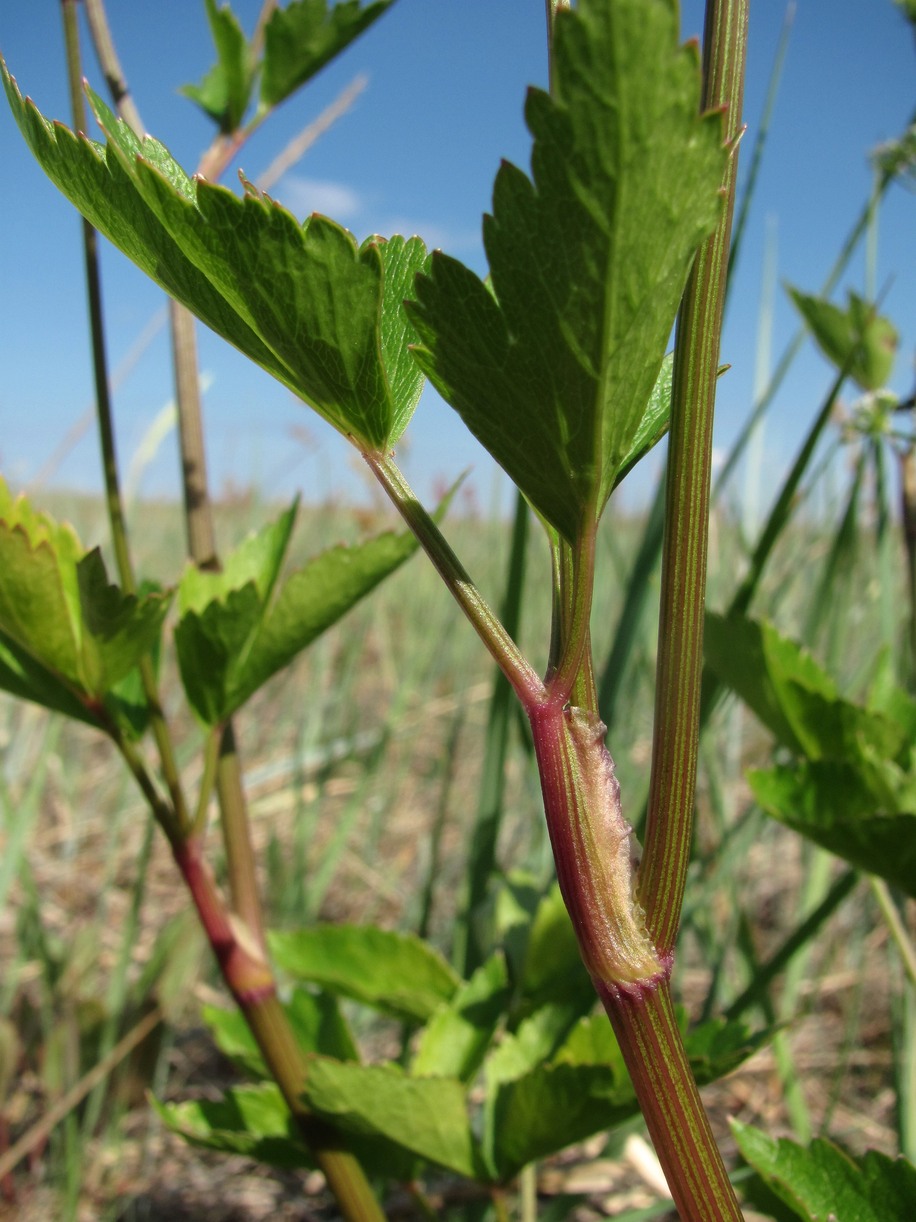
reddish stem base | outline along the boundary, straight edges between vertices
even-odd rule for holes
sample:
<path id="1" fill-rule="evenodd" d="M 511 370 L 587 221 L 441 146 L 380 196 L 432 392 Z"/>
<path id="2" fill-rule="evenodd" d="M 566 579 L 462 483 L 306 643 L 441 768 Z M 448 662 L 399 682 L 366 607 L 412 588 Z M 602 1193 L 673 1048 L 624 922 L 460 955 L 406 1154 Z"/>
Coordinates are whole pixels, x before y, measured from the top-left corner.
<path id="1" fill-rule="evenodd" d="M 742 1214 L 704 1110 L 676 1020 L 668 982 L 664 981 L 637 994 L 597 984 L 598 992 L 608 1014 L 629 1071 L 653 1143 L 673 1197 L 683 1222 L 741 1222 Z"/>

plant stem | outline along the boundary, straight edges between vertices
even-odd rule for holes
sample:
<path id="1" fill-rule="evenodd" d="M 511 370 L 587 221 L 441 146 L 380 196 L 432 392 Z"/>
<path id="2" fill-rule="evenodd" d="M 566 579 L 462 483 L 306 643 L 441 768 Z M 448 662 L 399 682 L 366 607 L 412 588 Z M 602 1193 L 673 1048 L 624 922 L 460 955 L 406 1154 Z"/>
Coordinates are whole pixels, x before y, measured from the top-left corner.
<path id="1" fill-rule="evenodd" d="M 661 963 L 670 963 L 679 922 L 690 855 L 698 748 L 713 416 L 736 175 L 736 155 L 731 156 L 726 172 L 724 212 L 717 228 L 698 253 L 678 316 L 667 475 L 657 680 L 650 792 L 642 865 L 637 876 L 637 898 L 645 912 L 646 926 Z M 596 986 L 612 1023 L 651 1136 L 683 1222 L 734 1222 L 742 1215 L 703 1107 L 675 1019 L 667 974 L 650 987 L 623 989 L 596 977 Z M 704 40 L 702 108 L 725 107 L 727 140 L 736 145 L 741 117 L 748 9 L 747 0 L 707 0 Z"/>
<path id="2" fill-rule="evenodd" d="M 555 592 L 551 638 L 551 664 L 548 670 L 547 682 L 552 698 L 597 713 L 597 692 L 593 671 L 590 630 L 590 617 L 594 585 L 595 527 L 590 527 L 574 549 L 561 538 L 552 539 L 554 554 L 554 584 Z"/>
<path id="3" fill-rule="evenodd" d="M 683 1046 L 667 980 L 637 994 L 597 987 L 608 1014 L 637 1093 L 646 1123 L 673 1197 L 683 1222 L 740 1222 L 742 1215 L 719 1153 Z"/>
<path id="4" fill-rule="evenodd" d="M 416 497 L 391 456 L 386 453 L 371 451 L 362 453 L 366 462 L 417 539 L 469 621 L 507 678 L 526 710 L 542 702 L 547 695 L 544 685 L 478 590 L 430 515 Z"/>
<path id="5" fill-rule="evenodd" d="M 529 713 L 548 828 L 560 890 L 571 919 L 583 960 L 593 980 L 610 989 L 640 992 L 651 987 L 670 971 L 670 957 L 660 958 L 647 935 L 643 915 L 633 902 L 632 869 L 629 848 L 630 828 L 621 814 L 620 789 L 604 739 L 604 727 L 596 713 L 580 707 L 567 707 L 553 695 Z"/>
<path id="6" fill-rule="evenodd" d="M 126 523 L 120 494 L 106 351 L 98 254 L 97 233 L 87 220 L 81 219 L 84 255 L 84 267 L 88 300 L 97 419 L 107 508 L 116 563 L 121 584 L 126 592 L 133 592 L 136 587 L 128 544 Z M 82 75 L 76 0 L 61 0 L 65 35 L 68 74 L 74 130 L 86 131 L 87 119 L 81 85 Z"/>
<path id="7" fill-rule="evenodd" d="M 185 307 L 170 299 L 169 312 L 176 399 L 178 412 L 182 483 L 189 557 L 200 570 L 216 571 L 220 570 L 212 503 L 209 493 L 194 317 Z M 227 859 L 230 895 L 234 911 L 247 923 L 254 937 L 263 944 L 263 923 L 240 764 L 231 722 L 224 728 L 217 760 L 216 783 L 222 818 L 221 825 Z M 119 111 L 139 137 L 143 135 L 143 125 L 118 59 L 102 1 L 91 0 L 91 29 L 100 63 Z M 205 813 L 211 776 L 206 766 L 195 820 L 183 820 L 189 830 L 198 826 Z M 218 140 L 208 155 L 216 177 L 224 171 L 230 151 L 220 161 L 214 150 L 223 146 Z M 268 0 L 261 13 L 265 21 L 272 7 Z"/>
<path id="8" fill-rule="evenodd" d="M 496 671 L 488 712 L 481 780 L 473 826 L 470 832 L 465 893 L 455 927 L 452 958 L 465 980 L 484 962 L 493 944 L 492 920 L 484 920 L 485 905 L 491 881 L 497 870 L 496 852 L 504 803 L 505 771 L 514 698 L 510 685 L 502 671 Z M 507 630 L 514 638 L 518 635 L 523 602 L 530 509 L 522 493 L 517 491 L 512 541 L 500 616 Z"/>
<path id="9" fill-rule="evenodd" d="M 906 559 L 906 591 L 908 607 L 908 648 L 906 683 L 907 691 L 916 692 L 916 447 L 910 442 L 900 455 L 901 517 Z"/>
<path id="10" fill-rule="evenodd" d="M 726 204 L 718 227 L 699 251 L 678 316 L 668 462 L 665 539 L 663 549 L 658 663 L 650 792 L 642 865 L 638 877 L 638 896 L 646 914 L 647 925 L 661 955 L 671 954 L 678 927 L 690 854 L 698 747 L 713 415 L 736 175 L 736 151 L 728 162 L 725 184 Z M 747 0 L 707 0 L 704 46 L 703 108 L 726 107 L 727 140 L 736 143 L 741 119 L 748 7 Z"/>
<path id="11" fill-rule="evenodd" d="M 241 769 L 231 721 L 223 727 L 215 760 L 216 783 L 227 864 L 234 921 L 227 912 L 202 855 L 202 830 L 213 781 L 214 742 L 208 743 L 198 806 L 193 821 L 188 817 L 150 663 L 145 661 L 144 681 L 163 766 L 178 816 L 177 823 L 159 800 L 140 762 L 134 758 L 132 768 L 169 838 L 175 860 L 190 891 L 228 988 L 242 1011 L 268 1065 L 345 1218 L 353 1222 L 377 1222 L 384 1216 L 361 1167 L 335 1129 L 307 1112 L 301 1100 L 307 1064 L 277 997 L 273 972 L 266 956 L 266 943 Z M 171 300 L 170 314 L 188 549 L 198 569 L 218 570 L 220 566 L 207 480 L 194 318 L 184 307 Z M 132 102 L 112 41 L 101 0 L 92 0 L 95 45 L 115 100 L 138 135 L 142 135 L 141 116 Z M 235 141 L 217 141 L 204 161 L 217 178 L 241 143 L 266 115 L 262 112 Z M 106 485 L 110 467 L 112 486 L 117 494 L 117 471 L 112 441 L 106 453 Z M 265 0 L 259 30 L 275 5 Z M 130 764 L 128 744 L 120 743 Z"/>
<path id="12" fill-rule="evenodd" d="M 916 988 L 916 949 L 897 908 L 888 885 L 883 879 L 869 875 L 869 883 L 895 944 L 911 987 Z"/>
<path id="13" fill-rule="evenodd" d="M 108 377 L 96 232 L 84 219 L 82 225 L 89 309 L 97 415 L 106 499 L 112 540 L 120 581 L 125 592 L 132 593 L 136 590 L 120 487 L 113 426 L 113 416 Z M 169 730 L 162 711 L 154 669 L 151 660 L 147 657 L 140 660 L 138 667 L 150 713 L 150 722 L 178 827 L 189 827 L 188 812 Z M 81 85 L 82 76 L 78 26 L 75 0 L 61 0 L 74 126 L 78 130 L 86 130 L 86 114 Z"/>
<path id="14" fill-rule="evenodd" d="M 188 552 L 198 569 L 217 572 L 219 564 L 211 500 L 209 496 L 194 316 L 185 307 L 170 298 L 169 312 L 181 462 L 181 470 Z"/>
<path id="15" fill-rule="evenodd" d="M 173 848 L 174 858 L 193 898 L 201 923 L 213 948 L 225 982 L 249 1026 L 269 1070 L 280 1089 L 301 1134 L 325 1176 L 344 1217 L 350 1222 L 383 1222 L 384 1215 L 361 1167 L 333 1127 L 309 1112 L 302 1099 L 307 1077 L 307 1060 L 296 1041 L 276 994 L 272 970 L 260 947 L 231 918 L 217 890 L 211 872 L 203 856 L 200 838 L 193 836 Z"/>
<path id="16" fill-rule="evenodd" d="M 232 909 L 245 923 L 262 948 L 266 950 L 261 903 L 255 870 L 255 856 L 250 834 L 250 821 L 248 817 L 241 767 L 237 751 L 233 725 L 230 719 L 225 725 L 221 734 L 216 777 L 217 792 L 226 857 Z"/>
<path id="17" fill-rule="evenodd" d="M 143 133 L 143 126 L 120 63 L 104 9 L 103 0 L 83 0 L 94 48 L 111 96 L 118 113 L 140 137 Z"/>

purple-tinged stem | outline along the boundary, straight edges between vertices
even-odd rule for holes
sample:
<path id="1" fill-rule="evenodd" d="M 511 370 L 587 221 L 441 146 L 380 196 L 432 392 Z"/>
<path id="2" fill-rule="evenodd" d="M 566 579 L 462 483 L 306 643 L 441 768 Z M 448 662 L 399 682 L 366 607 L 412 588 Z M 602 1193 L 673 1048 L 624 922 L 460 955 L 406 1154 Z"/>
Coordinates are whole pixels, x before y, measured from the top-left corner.
<path id="1" fill-rule="evenodd" d="M 648 1129 L 682 1222 L 741 1222 L 742 1214 L 718 1151 L 683 1044 L 674 1011 L 668 982 L 665 978 L 655 985 L 638 991 L 613 989 L 597 984 L 598 991 L 611 1022 L 638 1097 Z"/>
<path id="2" fill-rule="evenodd" d="M 335 1197 L 342 1216 L 350 1222 L 385 1222 L 383 1213 L 358 1161 L 347 1149 L 343 1138 L 326 1122 L 309 1112 L 303 1100 L 308 1068 L 307 1058 L 299 1048 L 277 996 L 273 973 L 258 944 L 240 921 L 229 914 L 203 854 L 201 838 L 193 835 L 181 843 L 172 845 L 174 858 L 193 899 L 200 920 L 216 956 L 225 983 L 246 1020 L 270 1072 L 279 1087 L 302 1136 Z"/>
<path id="3" fill-rule="evenodd" d="M 670 964 L 658 956 L 648 935 L 642 912 L 634 902 L 630 842 L 632 830 L 621 814 L 619 785 L 614 772 L 614 763 L 604 743 L 605 727 L 595 714 L 578 707 L 565 707 L 559 698 L 549 698 L 529 712 L 549 831 L 561 892 L 575 929 L 583 959 L 594 981 L 608 989 L 643 990 L 666 975 Z"/>

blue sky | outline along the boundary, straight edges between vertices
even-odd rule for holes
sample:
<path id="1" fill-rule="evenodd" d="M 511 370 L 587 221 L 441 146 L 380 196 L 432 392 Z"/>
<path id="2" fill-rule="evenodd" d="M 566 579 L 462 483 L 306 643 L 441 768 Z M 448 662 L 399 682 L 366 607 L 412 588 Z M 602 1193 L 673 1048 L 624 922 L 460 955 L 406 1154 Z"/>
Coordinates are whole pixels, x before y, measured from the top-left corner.
<path id="1" fill-rule="evenodd" d="M 400 0 L 369 32 L 273 117 L 243 151 L 237 166 L 256 179 L 288 139 L 315 116 L 360 72 L 369 83 L 351 110 L 271 192 L 299 215 L 325 210 L 358 234 L 416 232 L 483 272 L 480 225 L 501 156 L 528 166 L 529 141 L 521 115 L 525 86 L 545 83 L 544 0 Z M 766 233 L 770 234 L 778 278 L 816 292 L 870 190 L 869 149 L 901 132 L 916 97 L 913 38 L 892 0 L 798 0 L 783 81 L 728 319 L 721 358 L 733 367 L 721 383 L 716 448 L 727 450 L 752 402 Z M 0 108 L 0 154 L 4 168 L 3 225 L 0 229 L 0 470 L 15 488 L 37 479 L 87 489 L 100 487 L 99 465 L 92 432 L 69 444 L 92 402 L 77 216 L 35 165 L 5 107 Z M 201 328 L 201 354 L 212 479 L 216 490 L 255 484 L 272 495 L 302 491 L 309 500 L 357 492 L 363 478 L 358 459 L 339 437 L 261 372 Z M 211 127 L 175 88 L 201 78 L 212 57 L 203 6 L 195 0 L 159 0 L 156 6 L 109 0 L 109 15 L 123 64 L 147 128 L 190 170 L 210 139 Z M 175 491 L 177 464 L 173 437 L 167 436 L 149 462 L 150 429 L 171 396 L 167 338 L 160 328 L 115 392 L 119 454 L 146 494 Z M 0 21 L 0 46 L 15 77 L 46 115 L 69 121 L 58 3 L 40 0 L 28 5 L 8 5 Z M 892 386 L 901 394 L 912 391 L 916 321 L 916 198 L 895 186 L 882 212 L 878 231 L 877 286 L 902 335 Z M 403 463 L 424 497 L 471 465 L 476 497 L 486 506 L 498 493 L 492 466 L 451 411 L 427 395 L 408 434 Z M 786 383 L 767 421 L 760 478 L 765 494 L 790 456 L 830 382 L 827 366 L 809 346 Z M 111 365 L 121 364 L 161 312 L 163 296 L 118 254 L 106 248 L 103 267 Z M 786 6 L 776 0 L 752 3 L 743 169 L 759 119 Z M 776 291 L 772 336 L 773 360 L 792 334 L 797 322 L 781 288 Z M 700 34 L 703 5 L 693 0 L 681 6 L 684 37 Z M 233 7 L 249 31 L 259 6 L 255 0 L 234 0 Z M 861 254 L 842 285 L 867 289 Z M 87 50 L 86 73 L 98 88 L 99 76 Z"/>

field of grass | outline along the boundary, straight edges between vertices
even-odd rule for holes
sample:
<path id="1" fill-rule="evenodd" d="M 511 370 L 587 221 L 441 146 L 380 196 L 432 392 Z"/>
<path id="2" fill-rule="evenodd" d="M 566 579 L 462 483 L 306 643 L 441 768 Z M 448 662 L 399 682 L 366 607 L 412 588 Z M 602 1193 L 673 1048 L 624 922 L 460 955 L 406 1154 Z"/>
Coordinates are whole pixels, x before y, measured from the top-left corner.
<path id="1" fill-rule="evenodd" d="M 162 837 L 152 832 L 144 804 L 106 743 L 87 729 L 2 697 L 0 704 L 0 1158 L 15 1140 L 31 1134 L 27 1154 L 0 1178 L 0 1219 L 325 1218 L 321 1196 L 303 1197 L 301 1178 L 197 1155 L 164 1134 L 143 1100 L 148 1088 L 167 1098 L 205 1094 L 231 1074 L 202 1033 L 197 1007 L 221 993 Z M 327 920 L 423 931 L 448 956 L 452 947 L 481 772 L 493 675 L 486 656 L 423 557 L 415 558 L 245 707 L 237 726 L 264 892 L 275 927 Z M 870 891 L 860 882 L 817 937 L 743 1013 L 752 1026 L 784 1024 L 779 1037 L 708 1093 L 719 1138 L 728 1146 L 727 1114 L 802 1138 L 827 1132 L 855 1153 L 872 1146 L 894 1154 L 898 1141 L 893 1009 L 899 1003 L 898 970 Z M 693 1020 L 726 1010 L 843 873 L 841 864 L 768 820 L 752 805 L 743 770 L 770 758 L 768 735 L 731 700 L 721 706 L 705 734 L 694 866 L 687 895 L 676 981 Z M 758 604 L 786 630 L 819 642 L 853 694 L 872 665 L 890 600 L 875 548 L 864 534 L 827 607 L 811 605 L 835 524 L 799 520 L 784 540 Z M 538 1168 L 543 1192 L 583 1194 L 576 1217 L 622 1216 L 660 1201 L 650 1177 L 636 1169 L 641 1146 L 614 1134 Z M 647 792 L 656 624 L 649 600 L 621 681 L 611 740 L 628 816 L 636 823 Z M 520 723 L 512 730 L 498 857 L 502 869 L 548 877 L 552 869 L 535 770 Z M 593 626 L 598 669 L 611 648 L 644 522 L 610 517 L 606 524 Z M 447 531 L 488 598 L 501 600 L 508 545 L 506 524 L 453 515 Z M 185 548 L 178 506 L 144 505 L 135 530 L 138 567 L 143 576 L 172 581 Z M 540 664 L 546 642 L 549 591 L 546 548 L 532 537 L 520 635 Z M 293 544 L 297 560 L 337 540 L 357 538 L 374 514 L 303 509 Z M 722 512 L 713 523 L 709 604 L 720 607 L 733 589 L 745 552 L 731 515 Z M 193 794 L 201 734 L 181 707 L 176 677 L 166 670 L 164 688 Z M 104 538 L 102 505 L 56 494 L 36 501 L 75 524 L 88 544 Z M 219 507 L 221 545 L 227 549 L 277 508 L 241 498 Z M 65 1097 L 108 1055 L 100 1083 L 70 1108 Z M 363 1022 L 360 1032 L 380 1054 L 392 1054 L 390 1029 Z M 32 1130 L 61 1098 L 65 1114 L 48 1133 Z M 841 606 L 846 626 L 842 638 L 832 631 L 830 611 Z M 133 1032 L 139 1045 L 123 1055 L 118 1042 Z M 214 1199 L 230 1173 L 234 1191 Z M 835 639 L 855 644 L 838 653 Z"/>

